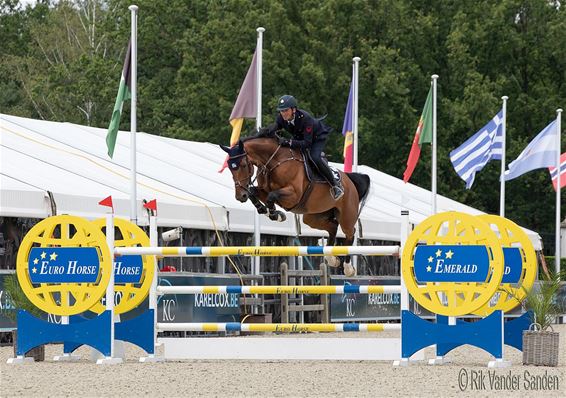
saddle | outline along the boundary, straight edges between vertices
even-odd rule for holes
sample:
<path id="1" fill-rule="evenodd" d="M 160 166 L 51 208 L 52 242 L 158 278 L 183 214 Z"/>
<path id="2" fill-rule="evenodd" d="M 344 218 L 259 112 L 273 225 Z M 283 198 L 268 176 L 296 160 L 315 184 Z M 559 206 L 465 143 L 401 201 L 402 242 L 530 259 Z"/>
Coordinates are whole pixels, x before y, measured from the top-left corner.
<path id="1" fill-rule="evenodd" d="M 308 160 L 304 163 L 305 173 L 309 182 L 320 183 L 325 183 L 327 182 L 323 175 L 319 172 L 318 168 L 312 159 L 308 151 L 302 151 L 304 158 Z M 323 161 L 327 164 L 332 172 L 335 181 L 342 187 L 342 177 L 338 169 L 328 165 L 328 161 L 325 154 L 323 152 L 322 157 Z"/>
<path id="2" fill-rule="evenodd" d="M 312 191 L 315 183 L 322 183 L 326 185 L 327 181 L 319 171 L 318 168 L 311 158 L 310 153 L 306 151 L 302 151 L 303 158 L 307 160 L 303 162 L 306 176 L 309 182 L 299 202 L 294 207 L 285 210 L 290 211 L 298 211 L 302 210 Z M 343 187 L 341 175 L 338 170 L 333 167 L 329 166 L 335 180 L 340 185 L 338 186 Z M 327 158 L 323 152 L 322 159 L 328 164 Z"/>

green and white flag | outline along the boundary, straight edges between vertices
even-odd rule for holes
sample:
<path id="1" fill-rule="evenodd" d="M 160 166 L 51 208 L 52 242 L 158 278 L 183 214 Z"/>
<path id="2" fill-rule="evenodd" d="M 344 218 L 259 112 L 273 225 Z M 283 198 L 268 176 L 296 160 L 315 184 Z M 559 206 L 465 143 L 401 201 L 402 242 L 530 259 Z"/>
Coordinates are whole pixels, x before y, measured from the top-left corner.
<path id="1" fill-rule="evenodd" d="M 118 94 L 116 99 L 112 116 L 106 139 L 109 157 L 112 159 L 116 142 L 123 105 L 125 101 L 131 99 L 131 41 L 128 46 L 121 77 Z"/>

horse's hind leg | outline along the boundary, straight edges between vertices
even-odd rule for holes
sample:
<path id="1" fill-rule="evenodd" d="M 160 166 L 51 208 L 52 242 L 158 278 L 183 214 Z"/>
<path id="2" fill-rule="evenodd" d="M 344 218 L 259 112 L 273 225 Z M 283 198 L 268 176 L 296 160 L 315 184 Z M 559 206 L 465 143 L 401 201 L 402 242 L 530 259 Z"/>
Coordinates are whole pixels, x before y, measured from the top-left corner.
<path id="1" fill-rule="evenodd" d="M 357 221 L 356 217 L 351 217 L 344 216 L 340 213 L 338 213 L 338 221 L 345 235 L 344 246 L 351 246 L 354 240 L 355 230 L 355 225 Z M 357 275 L 357 269 L 353 265 L 351 260 L 352 256 L 348 255 L 344 257 L 343 267 L 344 271 L 344 275 L 349 277 Z"/>
<path id="2" fill-rule="evenodd" d="M 324 213 L 314 214 L 305 214 L 303 217 L 303 222 L 308 225 L 312 228 L 327 231 L 329 235 L 328 240 L 328 245 L 333 246 L 336 241 L 336 236 L 338 227 L 338 223 L 334 216 L 334 211 L 332 210 Z M 325 256 L 325 260 L 330 267 L 338 267 L 340 263 L 338 258 L 334 256 Z"/>

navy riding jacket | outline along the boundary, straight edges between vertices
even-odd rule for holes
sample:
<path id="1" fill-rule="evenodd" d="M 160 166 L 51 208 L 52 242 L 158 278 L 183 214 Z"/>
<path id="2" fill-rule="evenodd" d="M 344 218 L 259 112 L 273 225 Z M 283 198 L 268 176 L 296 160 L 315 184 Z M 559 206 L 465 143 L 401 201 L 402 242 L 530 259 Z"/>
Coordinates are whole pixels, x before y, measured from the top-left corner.
<path id="1" fill-rule="evenodd" d="M 266 127 L 268 134 L 272 134 L 280 130 L 285 130 L 292 135 L 292 139 L 289 145 L 293 148 L 309 149 L 316 140 L 326 140 L 327 136 L 331 129 L 320 120 L 315 118 L 305 111 L 298 108 L 295 112 L 295 118 L 291 121 L 286 121 L 279 113 L 274 123 Z"/>

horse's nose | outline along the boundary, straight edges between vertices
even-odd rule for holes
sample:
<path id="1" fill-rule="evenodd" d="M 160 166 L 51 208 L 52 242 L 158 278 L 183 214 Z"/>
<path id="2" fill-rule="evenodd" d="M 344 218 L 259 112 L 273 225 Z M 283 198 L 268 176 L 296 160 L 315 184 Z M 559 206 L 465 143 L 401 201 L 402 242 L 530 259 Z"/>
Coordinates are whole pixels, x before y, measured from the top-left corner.
<path id="1" fill-rule="evenodd" d="M 248 199 L 248 194 L 246 193 L 242 193 L 238 199 L 238 200 L 242 202 L 246 202 Z"/>

